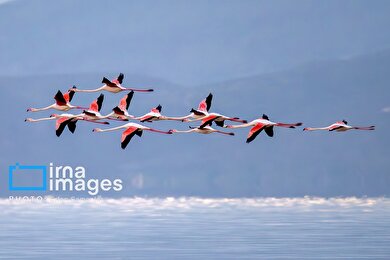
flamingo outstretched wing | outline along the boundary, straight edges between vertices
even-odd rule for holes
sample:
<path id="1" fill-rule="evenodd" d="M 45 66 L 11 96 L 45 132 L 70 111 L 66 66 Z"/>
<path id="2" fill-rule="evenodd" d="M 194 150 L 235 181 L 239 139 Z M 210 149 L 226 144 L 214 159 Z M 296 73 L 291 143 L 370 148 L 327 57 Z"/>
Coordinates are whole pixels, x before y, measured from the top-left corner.
<path id="1" fill-rule="evenodd" d="M 253 127 L 252 127 L 249 133 L 247 138 L 246 143 L 249 143 L 253 141 L 257 136 L 264 128 L 264 125 L 260 123 L 258 123 Z"/>
<path id="2" fill-rule="evenodd" d="M 102 106 L 102 105 L 104 98 L 104 94 L 100 94 L 100 96 L 90 104 L 89 110 L 97 112 L 99 112 Z"/>
<path id="3" fill-rule="evenodd" d="M 62 133 L 66 126 L 72 119 L 73 118 L 62 117 L 56 120 L 56 135 L 59 137 Z"/>
<path id="4" fill-rule="evenodd" d="M 121 141 L 121 148 L 124 149 L 125 149 L 130 141 L 134 135 L 142 136 L 142 130 L 136 127 L 132 126 L 131 126 L 125 130 L 122 134 Z"/>
<path id="5" fill-rule="evenodd" d="M 208 115 L 210 116 L 206 116 L 202 121 L 201 125 L 198 127 L 201 129 L 208 125 L 211 126 L 213 121 L 217 118 L 219 117 L 215 115 Z"/>
<path id="6" fill-rule="evenodd" d="M 65 106 L 67 103 L 66 98 L 65 100 L 64 96 L 60 90 L 58 90 L 58 91 L 54 97 L 55 101 L 56 99 L 56 104 L 60 106 Z"/>
<path id="7" fill-rule="evenodd" d="M 118 87 L 115 83 L 111 82 L 110 80 L 105 77 L 103 77 L 102 82 L 102 83 L 107 85 L 107 86 L 115 88 Z"/>
<path id="8" fill-rule="evenodd" d="M 212 102 L 213 95 L 210 93 L 205 99 L 201 101 L 198 107 L 198 110 L 206 112 L 208 112 L 211 106 L 211 102 Z"/>
<path id="9" fill-rule="evenodd" d="M 121 99 L 119 103 L 118 107 L 123 110 L 123 111 L 128 110 L 130 104 L 134 94 L 134 91 L 131 91 Z"/>

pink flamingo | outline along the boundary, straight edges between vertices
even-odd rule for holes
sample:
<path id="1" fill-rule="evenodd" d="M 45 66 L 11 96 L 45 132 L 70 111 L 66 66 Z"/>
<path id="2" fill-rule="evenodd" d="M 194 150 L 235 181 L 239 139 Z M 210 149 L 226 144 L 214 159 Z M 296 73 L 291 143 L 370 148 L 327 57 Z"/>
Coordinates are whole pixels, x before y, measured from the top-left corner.
<path id="1" fill-rule="evenodd" d="M 105 77 L 104 76 L 102 82 L 104 85 L 100 87 L 95 89 L 85 90 L 78 89 L 76 88 L 70 89 L 70 91 L 79 92 L 92 92 L 107 91 L 112 93 L 116 93 L 127 90 L 139 92 L 151 92 L 154 90 L 152 89 L 142 89 L 126 88 L 121 85 L 123 81 L 124 75 L 123 73 L 120 73 L 118 77 L 115 79 L 111 81 Z"/>
<path id="2" fill-rule="evenodd" d="M 303 124 L 301 123 L 296 123 L 292 124 L 280 123 L 271 122 L 268 117 L 267 115 L 263 114 L 262 118 L 257 119 L 245 124 L 237 125 L 228 125 L 224 127 L 231 128 L 241 128 L 246 127 L 253 126 L 248 134 L 246 142 L 249 143 L 253 141 L 262 130 L 264 130 L 268 136 L 273 137 L 274 133 L 273 129 L 275 125 L 276 126 L 279 127 L 294 128 Z"/>

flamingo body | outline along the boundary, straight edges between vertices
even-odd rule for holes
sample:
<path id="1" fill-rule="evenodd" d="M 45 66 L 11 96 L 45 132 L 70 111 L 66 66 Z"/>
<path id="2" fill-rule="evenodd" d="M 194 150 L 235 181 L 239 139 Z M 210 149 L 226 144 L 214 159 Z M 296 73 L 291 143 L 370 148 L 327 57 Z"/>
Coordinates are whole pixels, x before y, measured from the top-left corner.
<path id="1" fill-rule="evenodd" d="M 348 122 L 344 120 L 340 121 L 339 121 L 326 127 L 313 128 L 311 127 L 305 128 L 302 130 L 307 131 L 326 130 L 330 131 L 343 132 L 351 130 L 375 130 L 375 126 L 360 127 L 352 126 L 348 125 Z"/>

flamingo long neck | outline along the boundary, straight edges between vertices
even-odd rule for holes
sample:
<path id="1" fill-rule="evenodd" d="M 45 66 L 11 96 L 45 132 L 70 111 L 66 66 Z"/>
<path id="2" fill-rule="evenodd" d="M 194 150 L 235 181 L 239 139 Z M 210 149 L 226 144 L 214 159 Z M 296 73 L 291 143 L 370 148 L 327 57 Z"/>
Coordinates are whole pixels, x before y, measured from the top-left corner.
<path id="1" fill-rule="evenodd" d="M 311 131 L 322 130 L 329 130 L 329 127 L 320 127 L 318 128 L 306 128 L 307 131 Z"/>
<path id="2" fill-rule="evenodd" d="M 74 106 L 70 104 L 68 104 L 70 110 L 71 109 L 77 109 L 86 110 L 90 108 L 79 106 Z"/>
<path id="3" fill-rule="evenodd" d="M 31 112 L 35 112 L 47 110 L 52 108 L 56 105 L 54 104 L 48 106 L 47 107 L 39 108 L 31 108 Z"/>
<path id="4" fill-rule="evenodd" d="M 178 121 L 182 121 L 183 119 L 179 117 L 173 117 L 161 116 L 161 120 L 169 120 Z"/>
<path id="5" fill-rule="evenodd" d="M 227 128 L 242 128 L 249 127 L 253 125 L 255 125 L 251 122 L 249 123 L 247 123 L 239 125 L 231 125 Z"/>
<path id="6" fill-rule="evenodd" d="M 202 120 L 206 117 L 208 116 L 205 115 L 203 116 L 195 117 L 195 118 L 192 116 L 188 116 L 187 118 L 193 117 L 193 119 L 189 119 L 188 122 L 193 122 Z"/>
<path id="7" fill-rule="evenodd" d="M 111 128 L 100 130 L 100 132 L 106 132 L 118 130 L 123 128 L 127 128 L 127 126 L 123 125 L 125 126 L 120 126 L 112 128 Z"/>
<path id="8" fill-rule="evenodd" d="M 46 118 L 32 119 L 29 120 L 29 122 L 37 122 L 41 121 L 52 120 L 56 119 L 56 117 L 48 117 Z"/>
<path id="9" fill-rule="evenodd" d="M 175 118 L 179 120 L 184 120 L 189 118 L 193 118 L 194 116 L 194 114 L 192 113 L 186 116 L 178 117 Z M 190 121 L 189 119 L 188 122 Z"/>
<path id="10" fill-rule="evenodd" d="M 75 89 L 71 91 L 79 92 L 83 92 L 87 93 L 98 92 L 104 90 L 104 89 L 106 85 L 103 86 L 95 89 Z"/>
<path id="11" fill-rule="evenodd" d="M 175 130 L 174 134 L 175 133 L 190 133 L 195 131 L 195 129 L 191 129 L 189 130 Z"/>

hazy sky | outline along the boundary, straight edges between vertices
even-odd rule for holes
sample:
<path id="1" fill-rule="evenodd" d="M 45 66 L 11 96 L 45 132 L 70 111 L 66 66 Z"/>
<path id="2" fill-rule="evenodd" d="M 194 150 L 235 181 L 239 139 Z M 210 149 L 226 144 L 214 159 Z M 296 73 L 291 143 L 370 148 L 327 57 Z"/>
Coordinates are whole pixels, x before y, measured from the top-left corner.
<path id="1" fill-rule="evenodd" d="M 17 0 L 1 5 L 0 12 L 0 75 L 23 75 L 57 73 L 104 72 L 113 72 L 122 71 L 158 77 L 188 85 L 193 85 L 283 69 L 308 61 L 326 59 L 343 58 L 384 49 L 390 46 L 389 15 L 390 1 L 206 1 L 98 1 L 86 0 L 82 1 L 66 0 L 53 1 L 43 0 L 28 1 Z"/>
<path id="2" fill-rule="evenodd" d="M 239 196 L 295 196 L 390 195 L 390 141 L 388 137 L 390 97 L 389 89 L 390 43 L 390 1 L 134 1 L 17 0 L 0 2 L 0 85 L 2 89 L 1 118 L 7 119 L 0 129 L 1 169 L 7 171 L 9 165 L 16 163 L 29 164 L 84 165 L 90 177 L 122 177 L 126 188 L 120 196 L 134 195 Z M 53 96 L 58 89 L 65 91 L 74 84 L 82 88 L 98 87 L 103 76 L 112 77 L 124 71 L 126 86 L 156 88 L 154 93 L 135 95 L 130 108 L 132 114 L 141 115 L 161 103 L 164 114 L 176 116 L 184 115 L 211 91 L 214 95 L 212 111 L 251 120 L 265 113 L 274 121 L 304 122 L 306 126 L 325 126 L 335 121 L 345 119 L 356 125 L 377 125 L 377 131 L 339 134 L 323 133 L 305 133 L 300 129 L 278 129 L 272 139 L 262 135 L 249 145 L 244 142 L 249 129 L 236 130 L 236 137 L 192 135 L 163 136 L 146 132 L 141 139 L 135 137 L 124 152 L 120 148 L 120 132 L 96 134 L 91 132 L 93 126 L 81 121 L 74 136 L 67 131 L 59 138 L 55 137 L 53 122 L 30 124 L 23 122 L 26 117 L 45 117 L 54 112 L 27 113 L 25 108 L 45 106 L 53 103 Z M 123 95 L 106 93 L 102 113 L 107 114 Z M 166 130 L 171 128 L 188 129 L 188 123 L 156 122 L 149 126 Z M 76 93 L 74 100 L 75 105 L 88 105 L 98 94 Z M 0 195 L 7 194 L 7 176 L 3 173 L 0 177 Z"/>

